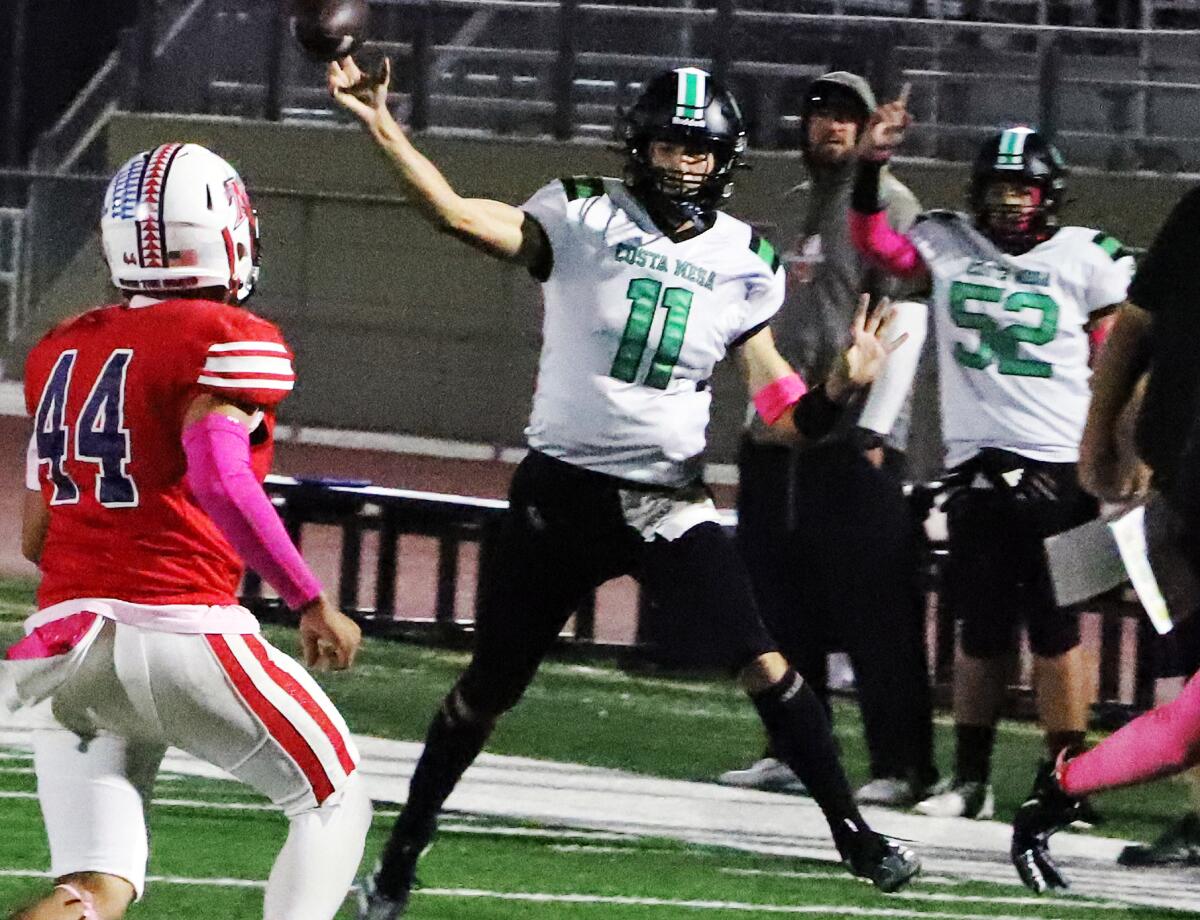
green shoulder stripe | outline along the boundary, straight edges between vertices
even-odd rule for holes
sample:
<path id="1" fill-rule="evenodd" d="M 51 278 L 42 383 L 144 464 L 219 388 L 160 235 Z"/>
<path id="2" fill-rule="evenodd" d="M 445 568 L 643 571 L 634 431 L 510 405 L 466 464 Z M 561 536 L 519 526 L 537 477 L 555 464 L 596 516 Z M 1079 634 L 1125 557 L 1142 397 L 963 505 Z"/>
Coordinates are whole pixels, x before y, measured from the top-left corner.
<path id="1" fill-rule="evenodd" d="M 583 176 L 573 176 L 560 179 L 564 187 L 568 201 L 584 198 L 597 197 L 604 194 L 603 180 L 599 177 Z"/>
<path id="2" fill-rule="evenodd" d="M 1114 261 L 1119 259 L 1129 254 L 1119 240 L 1102 232 L 1093 237 L 1093 242 L 1106 252 Z"/>
<path id="3" fill-rule="evenodd" d="M 774 246 L 765 238 L 752 231 L 749 248 L 771 268 L 773 273 L 780 268 L 781 260 Z"/>

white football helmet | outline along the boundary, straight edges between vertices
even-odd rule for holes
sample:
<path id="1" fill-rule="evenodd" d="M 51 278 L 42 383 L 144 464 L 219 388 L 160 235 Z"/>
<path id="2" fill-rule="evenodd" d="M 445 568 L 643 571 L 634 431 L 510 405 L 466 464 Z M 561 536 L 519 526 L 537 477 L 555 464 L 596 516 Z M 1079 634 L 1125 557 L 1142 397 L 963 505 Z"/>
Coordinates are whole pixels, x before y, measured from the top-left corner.
<path id="1" fill-rule="evenodd" d="M 238 304 L 249 298 L 258 277 L 259 253 L 258 220 L 240 176 L 227 161 L 198 144 L 169 143 L 133 156 L 116 174 L 107 188 L 101 222 L 103 247 L 114 285 L 124 291 L 159 294 L 213 287 L 227 288 Z"/>

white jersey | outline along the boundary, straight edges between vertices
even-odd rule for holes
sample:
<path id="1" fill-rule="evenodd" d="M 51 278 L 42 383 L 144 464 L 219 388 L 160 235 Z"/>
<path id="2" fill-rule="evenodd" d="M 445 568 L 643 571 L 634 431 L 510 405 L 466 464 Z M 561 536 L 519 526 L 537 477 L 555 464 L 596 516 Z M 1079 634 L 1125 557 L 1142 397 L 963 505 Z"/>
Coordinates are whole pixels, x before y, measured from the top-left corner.
<path id="1" fill-rule="evenodd" d="M 709 378 L 730 346 L 768 321 L 781 305 L 785 280 L 773 248 L 746 224 L 721 212 L 708 230 L 677 242 L 665 236 L 619 179 L 579 178 L 552 181 L 522 206 L 544 229 L 552 246 L 553 268 L 544 285 L 543 342 L 531 420 L 526 432 L 530 447 L 570 463 L 629 480 L 673 487 L 697 477 L 712 402 Z"/>
<path id="2" fill-rule="evenodd" d="M 908 233 L 931 272 L 939 365 L 942 421 L 947 466 L 955 467 L 989 446 L 1050 462 L 1076 462 L 1090 396 L 1089 340 L 1084 326 L 1095 312 L 1124 301 L 1134 263 L 1115 240 L 1093 229 L 1066 226 L 1027 252 L 1014 256 L 1003 252 L 976 230 L 966 215 L 950 212 L 929 212 Z"/>

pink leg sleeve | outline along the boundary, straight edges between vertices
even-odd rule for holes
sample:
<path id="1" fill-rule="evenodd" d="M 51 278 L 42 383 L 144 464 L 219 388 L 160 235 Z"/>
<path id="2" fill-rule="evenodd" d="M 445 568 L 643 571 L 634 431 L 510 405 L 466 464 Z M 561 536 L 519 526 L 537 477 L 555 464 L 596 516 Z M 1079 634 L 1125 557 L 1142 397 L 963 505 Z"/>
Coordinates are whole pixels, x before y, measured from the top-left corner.
<path id="1" fill-rule="evenodd" d="M 188 464 L 187 481 L 198 503 L 246 563 L 274 587 L 288 606 L 295 611 L 318 596 L 322 586 L 298 552 L 250 466 L 249 433 L 243 425 L 231 418 L 214 413 L 186 427 L 182 440 Z"/>
<path id="2" fill-rule="evenodd" d="M 1084 795 L 1104 790 L 1143 782 L 1179 772 L 1200 762 L 1200 675 L 1189 680 L 1178 699 L 1144 713 L 1086 753 L 1068 760 L 1060 770 L 1059 781 L 1065 791 L 1072 795 Z"/>

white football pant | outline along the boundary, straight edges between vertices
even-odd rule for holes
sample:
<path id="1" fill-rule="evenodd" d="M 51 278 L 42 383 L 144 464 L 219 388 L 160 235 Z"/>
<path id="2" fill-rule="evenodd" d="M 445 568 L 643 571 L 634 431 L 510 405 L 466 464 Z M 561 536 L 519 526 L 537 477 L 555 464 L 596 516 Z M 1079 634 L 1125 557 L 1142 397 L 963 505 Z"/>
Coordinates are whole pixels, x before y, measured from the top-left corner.
<path id="1" fill-rule="evenodd" d="M 300 665 L 257 635 L 164 633 L 107 621 L 78 668 L 53 695 L 53 715 L 64 728 L 35 732 L 35 766 L 55 877 L 80 872 L 100 872 L 126 878 L 142 896 L 148 850 L 145 810 L 157 771 L 168 746 L 174 746 L 226 770 L 280 807 L 291 820 L 289 835 L 271 873 L 265 900 L 265 920 L 331 920 L 343 901 L 359 863 L 371 817 L 370 804 L 355 769 L 358 755 L 346 726 L 330 700 Z"/>

